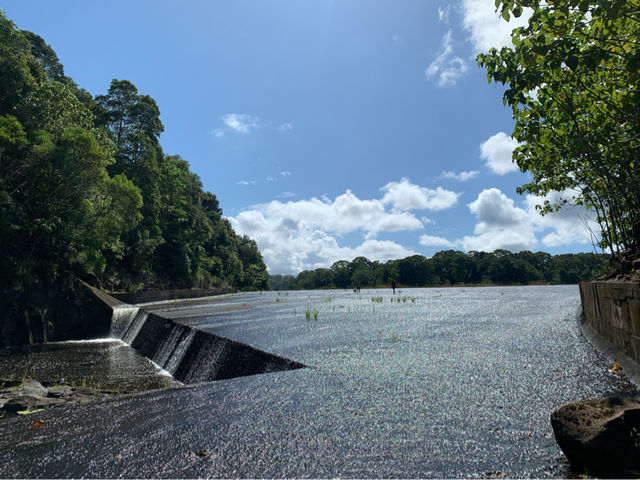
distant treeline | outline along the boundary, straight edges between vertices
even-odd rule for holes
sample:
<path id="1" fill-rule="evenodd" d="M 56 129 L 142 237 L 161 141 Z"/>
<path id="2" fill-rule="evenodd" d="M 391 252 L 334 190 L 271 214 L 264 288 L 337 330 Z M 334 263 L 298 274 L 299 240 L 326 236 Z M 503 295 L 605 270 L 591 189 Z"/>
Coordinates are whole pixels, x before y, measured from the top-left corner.
<path id="1" fill-rule="evenodd" d="M 222 213 L 216 196 L 203 190 L 201 181 L 179 155 L 165 155 L 158 140 L 164 129 L 155 99 L 140 93 L 128 80 L 113 80 L 106 94 L 94 97 L 66 76 L 55 52 L 37 34 L 17 29 L 0 9 L 0 236 L 2 251 L 0 262 L 0 327 L 7 328 L 6 320 L 40 324 L 45 331 L 55 324 L 54 299 L 73 289 L 74 278 L 83 278 L 109 289 L 134 290 L 153 288 L 232 287 L 239 289 L 268 289 L 266 267 L 254 240 L 236 234 Z"/>
<path id="2" fill-rule="evenodd" d="M 389 286 L 394 279 L 398 286 L 412 287 L 437 286 L 463 284 L 503 285 L 554 284 L 573 284 L 592 279 L 603 272 L 608 267 L 608 256 L 590 253 L 566 254 L 553 256 L 543 252 L 534 253 L 527 251 L 514 253 L 504 250 L 497 250 L 491 253 L 473 251 L 468 253 L 458 251 L 448 250 L 439 252 L 430 258 L 418 255 L 383 263 L 371 261 L 364 257 L 358 257 L 351 261 L 337 261 L 329 268 L 302 271 L 297 276 L 289 275 L 270 275 L 269 280 L 272 290 L 305 290 L 305 289 L 370 287 Z"/>

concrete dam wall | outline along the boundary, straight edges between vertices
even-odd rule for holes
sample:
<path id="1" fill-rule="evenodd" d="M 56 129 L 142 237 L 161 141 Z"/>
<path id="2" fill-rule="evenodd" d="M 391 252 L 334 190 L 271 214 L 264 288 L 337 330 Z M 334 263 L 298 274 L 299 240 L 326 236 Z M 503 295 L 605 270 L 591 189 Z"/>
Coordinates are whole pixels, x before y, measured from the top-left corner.
<path id="1" fill-rule="evenodd" d="M 580 293 L 583 312 L 583 330 L 611 355 L 618 355 L 620 360 L 626 360 L 631 374 L 635 381 L 640 380 L 640 323 L 640 284 L 632 282 L 584 282 L 580 284 Z"/>
<path id="2" fill-rule="evenodd" d="M 185 325 L 138 307 L 126 305 L 114 308 L 111 327 L 111 336 L 122 340 L 143 354 L 178 380 L 186 384 L 226 379 L 249 375 L 302 368 L 306 365 L 255 348 L 245 344 Z"/>
<path id="3" fill-rule="evenodd" d="M 236 341 L 203 331 L 151 312 L 142 307 L 127 304 L 98 289 L 85 285 L 106 308 L 101 313 L 100 323 L 110 322 L 110 336 L 122 340 L 140 352 L 170 374 L 177 380 L 186 384 L 226 379 L 249 375 L 302 368 L 307 367 L 298 362 L 275 355 Z"/>

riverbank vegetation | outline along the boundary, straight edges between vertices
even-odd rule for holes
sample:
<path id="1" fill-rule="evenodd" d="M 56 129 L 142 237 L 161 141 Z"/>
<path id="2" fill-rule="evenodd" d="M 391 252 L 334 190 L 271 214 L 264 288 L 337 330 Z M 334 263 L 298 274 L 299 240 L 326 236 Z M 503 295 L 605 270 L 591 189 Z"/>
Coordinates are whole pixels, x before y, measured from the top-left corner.
<path id="1" fill-rule="evenodd" d="M 164 128 L 160 119 L 160 110 L 153 98 L 140 92 L 128 80 L 113 80 L 105 94 L 94 97 L 67 76 L 53 49 L 39 35 L 18 29 L 0 9 L 0 234 L 2 249 L 0 260 L 0 324 L 3 334 L 16 322 L 41 325 L 44 331 L 54 328 L 61 314 L 55 311 L 54 299 L 73 291 L 74 280 L 78 277 L 111 290 L 127 290 L 230 286 L 239 289 L 267 289 L 266 267 L 254 241 L 236 234 L 222 214 L 216 195 L 203 190 L 201 181 L 181 156 L 164 154 L 159 140 Z"/>
<path id="2" fill-rule="evenodd" d="M 535 0 L 497 0 L 496 5 L 505 20 L 531 13 L 527 26 L 514 29 L 511 36 L 513 45 L 479 55 L 478 63 L 487 70 L 489 80 L 506 86 L 502 102 L 511 107 L 515 125 L 512 136 L 520 143 L 512 156 L 522 171 L 532 173 L 531 181 L 520 188 L 520 194 L 525 192 L 546 197 L 542 213 L 560 209 L 568 203 L 582 205 L 595 212 L 601 231 L 601 246 L 618 262 L 620 274 L 627 274 L 640 268 L 640 114 L 640 4 L 634 0 L 561 0 L 550 2 Z"/>
<path id="3" fill-rule="evenodd" d="M 297 290 L 327 288 L 381 287 L 390 285 L 394 279 L 399 286 L 414 287 L 452 285 L 487 285 L 574 284 L 584 280 L 590 280 L 605 270 L 609 264 L 606 256 L 592 253 L 568 254 L 554 256 L 543 252 L 534 253 L 527 251 L 514 253 L 504 250 L 498 250 L 492 253 L 480 252 L 464 252 L 450 250 L 439 252 L 430 258 L 418 255 L 382 263 L 359 257 L 350 262 L 346 261 L 335 262 L 331 267 L 304 271 L 296 276 L 279 275 L 270 277 L 271 288 Z"/>

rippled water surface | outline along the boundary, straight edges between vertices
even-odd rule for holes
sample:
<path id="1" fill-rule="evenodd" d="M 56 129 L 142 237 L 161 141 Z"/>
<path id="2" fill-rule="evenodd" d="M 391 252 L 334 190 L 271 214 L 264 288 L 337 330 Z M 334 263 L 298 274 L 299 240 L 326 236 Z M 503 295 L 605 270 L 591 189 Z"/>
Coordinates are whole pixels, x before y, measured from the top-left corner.
<path id="1" fill-rule="evenodd" d="M 556 477 L 569 475 L 568 465 L 553 438 L 548 416 L 553 409 L 568 401 L 611 394 L 635 394 L 634 386 L 607 371 L 610 365 L 582 336 L 576 319 L 580 301 L 577 286 L 522 287 L 407 289 L 394 296 L 389 291 L 335 292 L 277 292 L 231 295 L 212 299 L 152 306 L 153 310 L 200 328 L 304 363 L 310 368 L 233 379 L 176 390 L 155 391 L 93 405 L 47 411 L 47 431 L 31 428 L 28 419 L 19 418 L 0 423 L 0 477 L 53 476 L 142 477 L 444 477 L 506 476 L 511 477 Z M 209 455 L 199 456 L 193 452 L 205 449 Z"/>
<path id="2" fill-rule="evenodd" d="M 170 379 L 153 363 L 121 341 L 112 339 L 102 339 L 84 342 L 70 341 L 20 347 L 8 347 L 0 348 L 0 380 L 19 381 L 23 378 L 31 378 L 42 381 L 79 386 L 85 385 L 107 390 L 116 390 L 120 392 L 133 392 L 166 387 Z"/>

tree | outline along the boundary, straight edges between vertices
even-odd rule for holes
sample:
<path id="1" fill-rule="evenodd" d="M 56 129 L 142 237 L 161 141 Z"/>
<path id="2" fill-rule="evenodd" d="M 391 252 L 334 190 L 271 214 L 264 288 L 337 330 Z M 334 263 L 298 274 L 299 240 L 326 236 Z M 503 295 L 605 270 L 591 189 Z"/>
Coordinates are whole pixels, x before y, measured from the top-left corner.
<path id="1" fill-rule="evenodd" d="M 129 279 L 123 286 L 127 287 L 142 282 L 152 283 L 158 280 L 154 278 L 153 262 L 157 247 L 164 241 L 160 224 L 161 208 L 160 202 L 161 164 L 164 156 L 158 140 L 164 128 L 159 118 L 160 112 L 154 100 L 146 95 L 139 95 L 136 87 L 130 81 L 113 79 L 106 95 L 95 96 L 96 122 L 107 127 L 115 145 L 115 163 L 108 168 L 111 174 L 124 174 L 141 190 L 143 197 L 142 220 L 136 229 L 130 232 L 124 240 L 126 247 L 123 257 L 111 259 L 112 271 L 127 272 Z M 184 262 L 187 260 L 183 257 L 177 259 L 188 270 Z"/>
<path id="2" fill-rule="evenodd" d="M 402 285 L 418 287 L 426 285 L 431 282 L 433 273 L 431 265 L 427 259 L 420 255 L 414 255 L 398 261 L 397 266 L 398 277 L 395 279 Z"/>
<path id="3" fill-rule="evenodd" d="M 511 106 L 515 124 L 513 136 L 520 144 L 512 156 L 521 170 L 532 173 L 532 181 L 522 186 L 519 191 L 547 197 L 551 192 L 564 192 L 546 199 L 541 213 L 547 213 L 560 208 L 569 201 L 594 210 L 602 231 L 601 245 L 614 254 L 634 243 L 633 223 L 640 220 L 640 168 L 640 117 L 637 112 L 640 101 L 640 4 L 631 0 L 558 0 L 550 3 L 537 0 L 497 0 L 496 4 L 505 19 L 522 14 L 524 8 L 532 8 L 528 26 L 515 29 L 512 34 L 513 46 L 491 51 L 478 57 L 479 64 L 487 69 L 489 79 L 507 86 L 502 100 Z"/>
<path id="4" fill-rule="evenodd" d="M 334 285 L 338 288 L 348 288 L 351 283 L 351 272 L 349 266 L 349 262 L 345 260 L 341 260 L 334 263 L 330 268 L 333 273 L 333 281 Z"/>

